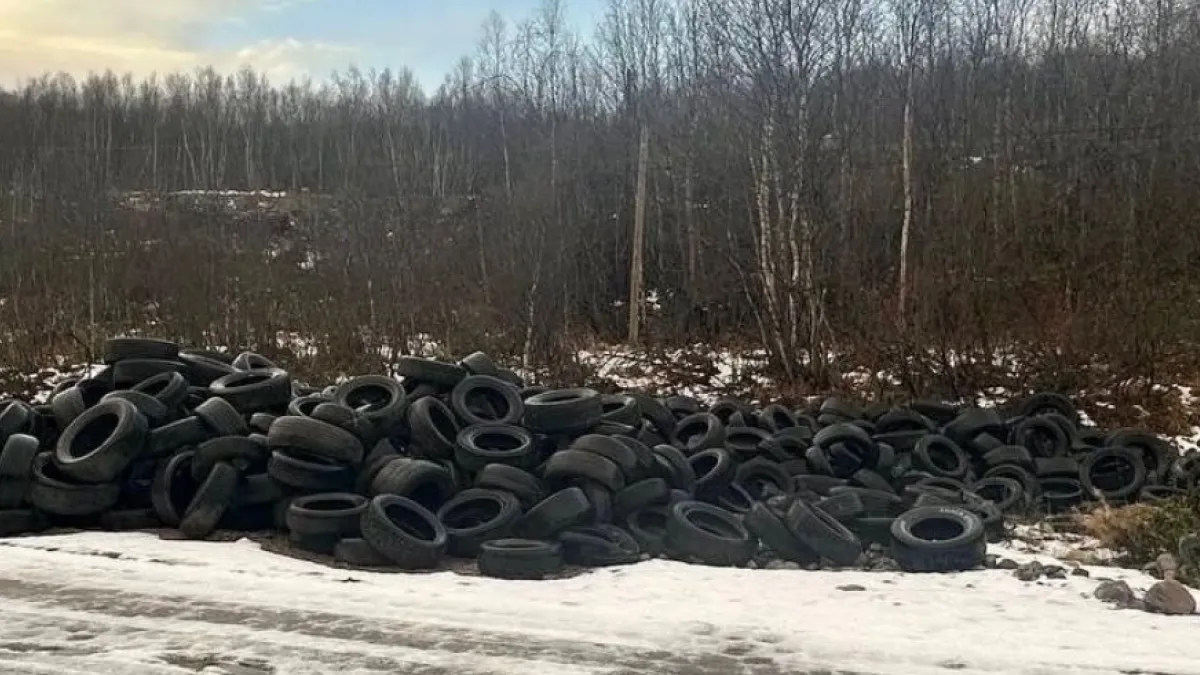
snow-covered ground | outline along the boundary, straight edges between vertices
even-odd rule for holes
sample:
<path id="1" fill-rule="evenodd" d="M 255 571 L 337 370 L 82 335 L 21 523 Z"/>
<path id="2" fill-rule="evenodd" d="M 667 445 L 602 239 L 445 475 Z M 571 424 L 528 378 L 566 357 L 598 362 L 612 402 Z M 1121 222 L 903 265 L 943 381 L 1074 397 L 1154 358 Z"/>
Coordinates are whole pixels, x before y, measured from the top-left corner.
<path id="1" fill-rule="evenodd" d="M 306 674 L 536 675 L 665 674 L 695 675 L 844 673 L 882 675 L 1051 673 L 1200 675 L 1200 617 L 1167 617 L 1111 608 L 1090 597 L 1100 578 L 1124 579 L 1138 591 L 1154 581 L 1140 572 L 1096 567 L 1090 576 L 1024 583 L 1002 570 L 939 575 L 720 569 L 663 561 L 597 570 L 570 579 L 536 582 L 501 581 L 455 573 L 389 574 L 335 569 L 266 552 L 248 540 L 231 543 L 167 541 L 150 534 L 81 533 L 0 541 L 0 673 L 301 675 Z M 992 551 L 1022 563 L 1035 555 L 997 545 Z"/>

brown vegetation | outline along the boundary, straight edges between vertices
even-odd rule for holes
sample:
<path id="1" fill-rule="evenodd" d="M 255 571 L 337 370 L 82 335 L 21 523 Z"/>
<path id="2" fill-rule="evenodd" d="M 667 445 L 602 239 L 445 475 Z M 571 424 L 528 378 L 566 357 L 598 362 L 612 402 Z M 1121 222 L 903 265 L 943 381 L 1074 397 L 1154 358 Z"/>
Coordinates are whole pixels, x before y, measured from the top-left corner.
<path id="1" fill-rule="evenodd" d="M 26 370 L 59 355 L 80 360 L 106 334 L 139 326 L 189 341 L 276 350 L 279 332 L 308 335 L 321 350 L 287 359 L 302 372 L 379 369 L 382 349 L 426 332 L 452 352 L 481 347 L 530 363 L 560 363 L 581 342 L 625 337 L 631 275 L 658 294 L 662 308 L 647 311 L 639 335 L 652 346 L 701 342 L 766 346 L 777 378 L 796 390 L 836 387 L 849 366 L 895 372 L 905 393 L 962 395 L 1011 371 L 992 359 L 1004 350 L 1022 363 L 1020 386 L 1094 390 L 1131 382 L 1143 398 L 1152 383 L 1196 372 L 1200 191 L 1195 112 L 1200 102 L 1200 24 L 1193 9 L 1173 2 L 1069 0 L 784 1 L 615 0 L 594 41 L 572 33 L 556 1 L 525 22 L 488 21 L 477 53 L 427 97 L 406 72 L 345 73 L 326 84 L 270 84 L 250 70 L 226 79 L 210 71 L 143 82 L 106 74 L 81 81 L 49 76 L 0 95 L 0 314 L 2 362 Z M 630 275 L 638 165 L 645 167 L 644 269 Z M 166 195 L 186 189 L 286 190 L 229 208 L 226 200 Z M 649 152 L 638 161 L 643 130 Z"/>

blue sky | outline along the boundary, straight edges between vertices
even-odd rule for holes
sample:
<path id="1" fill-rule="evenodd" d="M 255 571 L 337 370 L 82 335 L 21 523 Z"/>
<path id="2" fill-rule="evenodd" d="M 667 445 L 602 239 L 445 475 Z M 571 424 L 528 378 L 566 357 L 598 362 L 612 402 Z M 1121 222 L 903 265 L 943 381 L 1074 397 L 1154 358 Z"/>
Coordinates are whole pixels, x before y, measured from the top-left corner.
<path id="1" fill-rule="evenodd" d="M 247 62 L 279 79 L 308 75 L 319 77 L 353 62 L 365 68 L 408 66 L 428 89 L 437 85 L 462 55 L 474 53 L 482 22 L 493 8 L 511 22 L 528 18 L 543 2 L 538 0 L 0 0 L 0 85 L 48 71 L 62 71 L 77 75 L 108 68 L 137 75 L 211 65 L 227 71 Z M 590 36 L 606 0 L 565 0 L 570 24 Z"/>

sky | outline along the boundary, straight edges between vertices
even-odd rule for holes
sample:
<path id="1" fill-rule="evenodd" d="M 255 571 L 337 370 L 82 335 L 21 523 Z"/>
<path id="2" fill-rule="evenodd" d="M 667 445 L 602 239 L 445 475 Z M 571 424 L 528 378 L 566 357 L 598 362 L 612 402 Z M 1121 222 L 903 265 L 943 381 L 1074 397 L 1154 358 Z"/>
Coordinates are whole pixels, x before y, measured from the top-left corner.
<path id="1" fill-rule="evenodd" d="M 462 56 L 472 54 L 482 33 L 481 25 L 492 9 L 511 21 L 527 19 L 541 4 L 542 0 L 0 0 L 0 88 L 49 72 L 64 72 L 77 76 L 108 69 L 137 76 L 178 71 L 210 65 L 226 73 L 248 64 L 280 81 L 307 75 L 319 80 L 354 63 L 362 68 L 409 67 L 428 91 L 438 85 Z M 566 0 L 569 22 L 589 36 L 602 11 L 605 0 Z"/>

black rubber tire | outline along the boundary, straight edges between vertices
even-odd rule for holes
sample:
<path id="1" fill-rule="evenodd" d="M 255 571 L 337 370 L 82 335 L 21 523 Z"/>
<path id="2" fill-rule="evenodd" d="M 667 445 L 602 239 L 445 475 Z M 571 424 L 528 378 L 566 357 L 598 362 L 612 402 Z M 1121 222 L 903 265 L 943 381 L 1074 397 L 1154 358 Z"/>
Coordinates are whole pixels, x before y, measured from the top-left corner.
<path id="1" fill-rule="evenodd" d="M 264 355 L 250 351 L 243 351 L 233 357 L 231 364 L 236 370 L 243 371 L 268 370 L 279 370 L 278 365 Z"/>
<path id="2" fill-rule="evenodd" d="M 986 554 L 985 526 L 979 516 L 965 508 L 953 506 L 934 506 L 913 509 L 897 517 L 892 526 L 892 556 L 902 570 L 909 572 L 945 572 L 969 570 L 982 565 Z"/>
<path id="3" fill-rule="evenodd" d="M 594 390 L 585 388 L 571 388 L 545 391 L 525 399 L 524 425 L 533 432 L 548 434 L 576 434 L 595 427 L 603 418 L 603 407 L 601 395 Z"/>
<path id="4" fill-rule="evenodd" d="M 484 375 L 474 375 L 464 378 L 450 393 L 450 406 L 461 421 L 467 426 L 496 424 L 509 425 L 519 424 L 524 415 L 524 403 L 515 389 L 500 379 Z"/>
<path id="5" fill-rule="evenodd" d="M 133 387 L 131 391 L 139 392 L 153 397 L 159 401 L 173 414 L 180 409 L 188 394 L 188 381 L 183 374 L 175 372 L 165 372 L 142 381 Z"/>
<path id="6" fill-rule="evenodd" d="M 193 446 L 214 435 L 199 417 L 193 416 L 188 416 L 149 431 L 142 456 L 157 458 L 166 458 L 182 448 Z"/>
<path id="7" fill-rule="evenodd" d="M 578 483 L 578 487 L 583 490 L 592 508 L 591 517 L 587 524 L 611 524 L 614 520 L 614 494 L 602 485 L 590 480 L 583 480 Z"/>
<path id="8" fill-rule="evenodd" d="M 469 375 L 478 375 L 497 376 L 500 371 L 499 367 L 489 355 L 481 351 L 477 351 L 468 355 L 459 361 L 458 365 L 468 372 Z"/>
<path id="9" fill-rule="evenodd" d="M 794 500 L 788 508 L 783 520 L 786 526 L 810 549 L 839 566 L 853 565 L 862 553 L 862 544 L 856 535 L 823 510 L 805 503 L 801 500 Z"/>
<path id="10" fill-rule="evenodd" d="M 335 402 L 359 413 L 371 424 L 381 431 L 386 431 L 404 419 L 409 403 L 402 385 L 394 378 L 377 375 L 366 375 L 352 378 L 339 386 L 333 398 Z"/>
<path id="11" fill-rule="evenodd" d="M 523 469 L 535 467 L 539 459 L 533 435 L 523 428 L 507 424 L 481 424 L 463 428 L 456 437 L 455 458 L 457 465 L 464 470 L 473 473 L 490 464 L 504 464 Z"/>
<path id="12" fill-rule="evenodd" d="M 513 534 L 520 538 L 546 540 L 554 539 L 563 531 L 573 526 L 587 522 L 592 514 L 592 506 L 584 491 L 578 487 L 571 487 L 553 493 L 529 509 L 517 522 L 513 529 Z"/>
<path id="13" fill-rule="evenodd" d="M 1038 480 L 1040 502 L 1044 508 L 1052 512 L 1068 509 L 1079 504 L 1085 497 L 1081 483 L 1077 477 L 1059 476 L 1049 476 Z"/>
<path id="14" fill-rule="evenodd" d="M 1055 392 L 1038 392 L 1023 400 L 1017 408 L 1015 413 L 1021 417 L 1029 417 L 1041 415 L 1051 411 L 1066 417 L 1073 425 L 1078 425 L 1079 415 L 1077 408 L 1066 396 Z"/>
<path id="15" fill-rule="evenodd" d="M 278 449 L 272 452 L 267 464 L 267 473 L 274 479 L 285 486 L 309 492 L 342 492 L 348 490 L 353 484 L 354 475 L 351 466 L 291 449 Z"/>
<path id="16" fill-rule="evenodd" d="M 203 539 L 214 531 L 225 512 L 233 503 L 240 475 L 233 466 L 224 462 L 217 462 L 200 485 L 181 519 L 178 529 L 186 537 L 192 539 Z"/>
<path id="17" fill-rule="evenodd" d="M 634 512 L 653 505 L 667 504 L 670 494 L 670 487 L 666 481 L 660 478 L 651 478 L 631 484 L 613 496 L 613 518 L 618 522 L 622 521 Z"/>
<path id="18" fill-rule="evenodd" d="M 596 453 L 568 449 L 554 453 L 544 465 L 543 477 L 551 488 L 561 488 L 587 479 L 600 484 L 612 492 L 617 492 L 624 488 L 626 483 L 624 474 L 616 463 Z"/>
<path id="19" fill-rule="evenodd" d="M 633 453 L 635 470 L 627 475 L 627 483 L 655 476 L 657 475 L 657 461 L 650 445 L 637 438 L 622 436 L 611 436 L 612 439 L 628 448 Z M 679 456 L 686 464 L 686 459 L 675 449 Z"/>
<path id="20" fill-rule="evenodd" d="M 125 359 L 111 365 L 112 371 L 112 380 L 115 388 L 124 389 L 132 387 L 148 379 L 164 373 L 174 372 L 182 374 L 187 371 L 187 365 L 177 360 L 149 359 Z"/>
<path id="21" fill-rule="evenodd" d="M 689 463 L 693 472 L 697 476 L 694 491 L 698 499 L 707 501 L 714 500 L 723 493 L 732 484 L 736 474 L 736 467 L 732 457 L 724 448 L 708 448 L 689 456 Z"/>
<path id="22" fill-rule="evenodd" d="M 54 462 L 66 475 L 83 482 L 106 483 L 114 481 L 142 451 L 147 441 L 148 422 L 129 401 L 111 399 L 96 404 L 74 420 L 61 434 L 55 447 Z"/>
<path id="23" fill-rule="evenodd" d="M 991 502 L 1004 513 L 1021 513 L 1027 510 L 1029 506 L 1029 499 L 1021 482 L 1013 478 L 1001 476 L 993 476 L 989 478 L 983 478 L 971 485 L 970 490 Z"/>
<path id="24" fill-rule="evenodd" d="M 305 550 L 331 555 L 338 541 L 344 538 L 355 538 L 360 536 L 362 513 L 367 509 L 368 499 L 362 496 L 348 493 L 323 493 L 298 497 L 290 501 L 285 518 L 288 531 L 294 536 L 293 540 L 300 542 Z"/>
<path id="25" fill-rule="evenodd" d="M 284 498 L 286 493 L 282 485 L 264 471 L 257 473 L 243 474 L 236 493 L 234 506 L 238 508 L 271 504 Z"/>
<path id="26" fill-rule="evenodd" d="M 641 558 L 642 551 L 636 539 L 622 529 L 609 524 L 598 524 L 572 527 L 559 535 L 559 542 L 562 546 L 564 560 L 571 564 L 587 567 L 602 567 L 638 563 Z"/>
<path id="27" fill-rule="evenodd" d="M 615 437 L 596 434 L 586 434 L 571 442 L 567 449 L 588 452 L 605 458 L 617 465 L 626 481 L 636 480 L 642 476 L 642 460 L 632 446 L 619 440 Z"/>
<path id="28" fill-rule="evenodd" d="M 354 465 L 361 463 L 364 451 L 362 442 L 351 433 L 341 428 L 313 418 L 294 416 L 284 416 L 276 419 L 267 435 L 268 446 L 272 449 L 298 450 L 334 461 Z"/>
<path id="29" fill-rule="evenodd" d="M 631 396 L 624 394 L 610 394 L 601 396 L 602 412 L 602 420 L 614 422 L 630 426 L 639 426 L 642 420 L 637 400 Z"/>
<path id="30" fill-rule="evenodd" d="M 361 538 L 346 538 L 339 541 L 334 547 L 333 554 L 335 560 L 356 567 L 393 567 L 393 562 L 370 546 L 366 540 Z"/>
<path id="31" fill-rule="evenodd" d="M 1133 429 L 1119 429 L 1109 434 L 1105 440 L 1105 447 L 1128 447 L 1135 448 L 1142 452 L 1144 464 L 1147 472 L 1148 482 L 1160 484 L 1165 482 L 1170 472 L 1172 464 L 1178 457 L 1177 452 L 1164 440 L 1153 434 Z"/>
<path id="32" fill-rule="evenodd" d="M 666 442 L 671 436 L 675 428 L 676 418 L 668 408 L 658 400 L 648 395 L 638 392 L 627 393 L 636 401 L 639 417 L 644 423 L 649 425 L 654 432 L 661 436 L 663 440 L 658 442 Z"/>
<path id="33" fill-rule="evenodd" d="M 173 360 L 177 359 L 180 353 L 178 344 L 171 341 L 156 338 L 132 336 L 118 336 L 106 340 L 102 350 L 104 363 L 110 364 L 129 359 L 150 359 Z"/>
<path id="34" fill-rule="evenodd" d="M 500 579 L 515 580 L 541 580 L 548 576 L 561 572 L 564 566 L 563 547 L 558 542 L 510 538 L 488 541 L 481 545 L 478 560 L 478 569 L 483 576 Z"/>
<path id="35" fill-rule="evenodd" d="M 284 410 L 292 398 L 292 383 L 290 374 L 281 369 L 242 370 L 220 377 L 209 385 L 211 394 L 227 401 L 242 414 L 246 415 L 256 412 Z"/>
<path id="36" fill-rule="evenodd" d="M 267 449 L 248 437 L 242 436 L 223 436 L 209 439 L 197 446 L 192 463 L 193 476 L 198 480 L 203 480 L 218 461 L 225 461 L 232 465 L 241 473 L 256 469 L 261 471 L 265 466 L 269 456 Z"/>
<path id="37" fill-rule="evenodd" d="M 418 357 L 407 356 L 398 358 L 393 366 L 395 372 L 404 378 L 405 382 L 411 381 L 420 384 L 427 384 L 443 390 L 450 390 L 467 376 L 467 371 L 459 365 Z"/>
<path id="38" fill-rule="evenodd" d="M 221 398 L 212 397 L 206 399 L 194 408 L 193 414 L 204 422 L 211 435 L 219 436 L 236 435 L 245 435 L 249 433 L 249 428 L 242 414 L 228 402 Z"/>
<path id="39" fill-rule="evenodd" d="M 1012 430 L 1009 438 L 1010 444 L 1026 447 L 1036 459 L 1065 457 L 1069 454 L 1071 442 L 1060 425 L 1044 417 L 1028 417 L 1019 422 Z"/>
<path id="40" fill-rule="evenodd" d="M 409 570 L 434 568 L 439 564 L 445 553 L 448 541 L 448 536 L 445 528 L 435 514 L 410 499 L 393 495 L 381 495 L 373 498 L 362 516 L 361 525 L 362 537 L 368 544 L 398 567 Z"/>
<path id="41" fill-rule="evenodd" d="M 725 439 L 723 445 L 728 451 L 741 461 L 747 461 L 756 457 L 763 452 L 761 448 L 762 444 L 771 439 L 771 434 L 767 430 L 746 426 L 726 426 L 725 431 Z"/>
<path id="42" fill-rule="evenodd" d="M 154 509 L 139 508 L 141 509 L 122 509 L 106 511 L 98 516 L 97 525 L 102 529 L 108 531 L 132 531 L 153 529 L 161 526 L 162 524 Z"/>
<path id="43" fill-rule="evenodd" d="M 411 449 L 420 456 L 429 459 L 443 460 L 453 458 L 455 449 L 455 441 L 461 429 L 452 410 L 434 396 L 424 396 L 413 401 L 408 410 L 407 417 L 412 439 Z"/>
<path id="44" fill-rule="evenodd" d="M 1147 472 L 1144 462 L 1144 454 L 1137 448 L 1121 447 L 1098 449 L 1083 456 L 1079 463 L 1079 477 L 1085 496 L 1110 503 L 1118 503 L 1133 499 L 1147 482 Z M 1124 464 L 1123 476 L 1117 478 L 1120 482 L 1115 484 L 1104 474 L 1108 473 L 1114 463 Z"/>
<path id="45" fill-rule="evenodd" d="M 696 482 L 695 472 L 686 456 L 676 447 L 666 444 L 652 446 L 651 451 L 654 456 L 654 466 L 653 473 L 665 479 L 673 489 L 678 489 L 690 493 L 695 490 Z"/>
<path id="46" fill-rule="evenodd" d="M 702 407 L 699 401 L 693 397 L 687 396 L 671 396 L 662 400 L 663 405 L 668 409 L 677 420 L 702 412 Z"/>
<path id="47" fill-rule="evenodd" d="M 206 387 L 216 380 L 237 370 L 230 364 L 206 354 L 184 351 L 179 354 L 178 360 L 185 364 L 186 368 L 182 373 L 191 385 Z"/>
<path id="48" fill-rule="evenodd" d="M 147 421 L 148 428 L 158 427 L 170 420 L 173 416 L 172 411 L 158 399 L 150 395 L 132 389 L 109 392 L 102 397 L 101 401 L 116 399 L 124 400 L 132 404 Z"/>
<path id="49" fill-rule="evenodd" d="M 896 518 L 890 517 L 869 517 L 859 518 L 848 526 L 858 536 L 862 542 L 869 544 L 878 544 L 882 546 L 890 546 L 891 540 L 891 528 Z"/>
<path id="50" fill-rule="evenodd" d="M 1039 478 L 1063 476 L 1068 477 L 1078 477 L 1080 469 L 1079 461 L 1073 457 L 1056 456 L 1054 457 L 1036 457 L 1034 464 L 1034 473 Z"/>
<path id="51" fill-rule="evenodd" d="M 844 523 L 850 523 L 867 514 L 862 500 L 858 493 L 850 491 L 842 491 L 830 495 L 814 502 L 813 506 L 820 509 L 838 521 Z"/>
<path id="52" fill-rule="evenodd" d="M 1028 499 L 1032 499 L 1038 495 L 1039 487 L 1037 477 L 1027 468 L 1011 464 L 1002 464 L 989 469 L 984 473 L 983 478 L 1004 477 L 1016 480 L 1020 483 Z"/>
<path id="53" fill-rule="evenodd" d="M 755 503 L 751 509 L 743 518 L 744 526 L 765 545 L 781 558 L 806 565 L 818 562 L 819 556 L 806 545 L 787 527 L 779 516 L 763 503 Z"/>
<path id="54" fill-rule="evenodd" d="M 713 566 L 744 566 L 750 561 L 757 549 L 757 541 L 744 525 L 739 517 L 719 507 L 696 501 L 684 501 L 670 507 L 664 540 L 665 545 L 671 555 L 685 561 L 694 561 Z"/>
<path id="55" fill-rule="evenodd" d="M 960 410 L 951 421 L 944 423 L 942 430 L 943 434 L 949 437 L 962 446 L 981 434 L 986 433 L 999 437 L 1006 436 L 1006 426 L 998 411 L 992 408 L 967 407 Z M 935 416 L 929 415 L 929 411 L 925 411 L 915 408 L 915 402 L 913 408 L 936 420 Z"/>
<path id="56" fill-rule="evenodd" d="M 511 466 L 503 464 L 489 464 L 480 469 L 475 478 L 475 487 L 479 488 L 504 491 L 512 494 L 518 499 L 523 510 L 528 510 L 545 498 L 546 494 L 545 486 L 537 477 L 527 471 Z"/>
<path id="57" fill-rule="evenodd" d="M 967 455 L 957 443 L 947 437 L 938 435 L 927 435 L 919 441 L 913 451 L 914 466 L 938 476 L 943 476 L 960 480 L 964 480 L 970 472 L 971 468 L 970 460 Z"/>
<path id="58" fill-rule="evenodd" d="M 671 444 L 687 454 L 691 455 L 712 448 L 722 448 L 725 440 L 725 430 L 724 425 L 716 415 L 702 412 L 687 416 L 678 421 L 671 437 Z"/>
<path id="59" fill-rule="evenodd" d="M 0 510 L 16 509 L 25 504 L 33 481 L 33 464 L 40 445 L 36 437 L 26 434 L 17 433 L 8 437 L 0 453 Z"/>
<path id="60" fill-rule="evenodd" d="M 444 504 L 437 512 L 437 518 L 443 524 L 448 536 L 447 552 L 452 556 L 464 558 L 475 558 L 479 553 L 481 544 L 486 541 L 508 537 L 521 514 L 520 504 L 511 493 L 474 488 L 463 491 Z"/>
<path id="61" fill-rule="evenodd" d="M 1031 471 L 1035 468 L 1033 455 L 1024 446 L 1004 445 L 991 450 L 983 455 L 982 461 L 988 468 L 1008 464 L 1021 466 Z"/>
<path id="62" fill-rule="evenodd" d="M 739 464 L 735 470 L 734 483 L 742 487 L 753 499 L 758 500 L 777 494 L 787 494 L 793 492 L 792 477 L 776 462 L 760 457 Z"/>
<path id="63" fill-rule="evenodd" d="M 380 468 L 371 484 L 369 493 L 373 496 L 386 495 L 403 496 L 421 505 L 432 512 L 437 512 L 457 491 L 457 486 L 453 476 L 448 469 L 440 464 L 426 460 L 396 457 Z"/>
<path id="64" fill-rule="evenodd" d="M 665 541 L 666 527 L 669 516 L 669 506 L 659 506 L 655 505 L 643 508 L 628 515 L 624 520 L 625 528 L 638 543 L 642 551 L 652 556 L 658 556 L 663 554 L 665 550 Z"/>
<path id="65" fill-rule="evenodd" d="M 39 511 L 56 516 L 75 517 L 93 516 L 108 510 L 117 504 L 120 494 L 120 484 L 115 482 L 95 484 L 87 483 L 79 483 L 61 472 L 52 461 L 50 453 L 41 453 L 35 456 L 32 468 L 33 479 L 28 496 L 29 503 Z"/>

